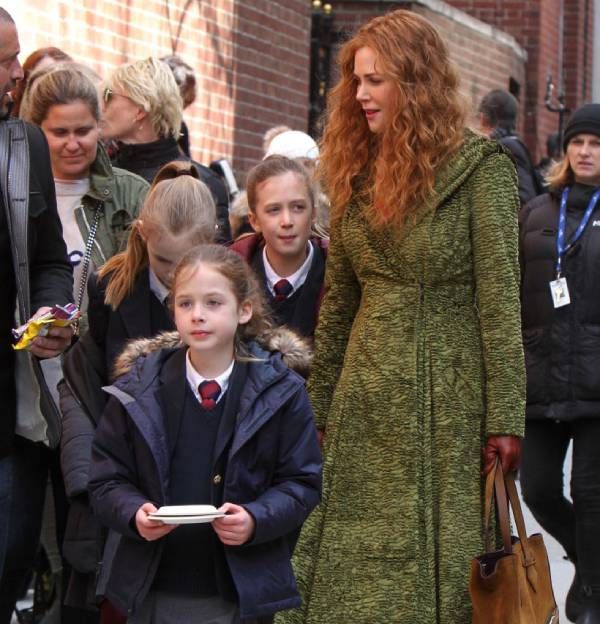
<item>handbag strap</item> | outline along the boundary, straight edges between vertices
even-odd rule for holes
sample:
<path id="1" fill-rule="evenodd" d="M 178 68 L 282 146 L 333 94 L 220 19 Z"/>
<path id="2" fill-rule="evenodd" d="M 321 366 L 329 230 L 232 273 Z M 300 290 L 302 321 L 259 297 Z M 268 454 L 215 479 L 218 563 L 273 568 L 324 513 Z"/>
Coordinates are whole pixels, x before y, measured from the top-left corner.
<path id="1" fill-rule="evenodd" d="M 506 554 L 513 553 L 510 529 L 508 499 L 506 491 L 504 479 L 501 466 L 497 459 L 494 466 L 487 476 L 485 488 L 484 517 L 484 532 L 487 551 L 492 549 L 489 544 L 489 523 L 491 514 L 493 497 L 496 501 L 498 521 Z"/>
<path id="2" fill-rule="evenodd" d="M 536 561 L 535 556 L 527 535 L 522 509 L 517 490 L 513 474 L 509 474 L 505 476 L 505 481 L 509 499 L 515 521 L 523 555 L 523 564 L 525 567 L 528 580 L 535 590 L 538 584 L 538 577 L 535 565 Z"/>
<path id="3" fill-rule="evenodd" d="M 504 478 L 509 499 L 515 521 L 517 532 L 527 559 L 535 560 L 532 554 L 527 534 L 521 505 L 517 491 L 513 474 L 507 474 Z"/>
<path id="4" fill-rule="evenodd" d="M 525 568 L 527 579 L 535 592 L 538 587 L 538 573 L 535 565 L 536 560 L 528 538 L 521 506 L 513 474 L 504 475 L 500 462 L 496 460 L 493 470 L 487 475 L 485 488 L 484 521 L 484 527 L 486 539 L 486 550 L 491 550 L 488 540 L 489 532 L 489 520 L 491 515 L 492 501 L 495 495 L 497 507 L 497 513 L 505 554 L 513 554 L 512 540 L 510 532 L 509 509 L 509 501 L 512 509 L 521 546 L 522 558 L 522 564 Z"/>
<path id="5" fill-rule="evenodd" d="M 76 300 L 76 306 L 80 311 L 82 305 L 85 292 L 87 287 L 87 283 L 92 253 L 97 231 L 101 217 L 104 211 L 104 203 L 98 199 L 95 207 L 94 214 L 94 218 L 89 230 L 82 264 L 82 268 Z M 79 318 L 75 324 L 75 333 L 79 335 Z"/>

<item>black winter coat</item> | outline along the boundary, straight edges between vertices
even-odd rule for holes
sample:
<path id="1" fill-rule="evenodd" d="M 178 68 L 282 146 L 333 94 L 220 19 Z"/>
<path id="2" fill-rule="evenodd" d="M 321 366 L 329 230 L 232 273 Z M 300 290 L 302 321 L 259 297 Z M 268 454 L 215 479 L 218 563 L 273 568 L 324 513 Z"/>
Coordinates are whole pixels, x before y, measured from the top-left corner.
<path id="1" fill-rule="evenodd" d="M 543 182 L 535 168 L 528 150 L 526 146 L 515 134 L 511 134 L 502 128 L 495 128 L 489 138 L 496 140 L 507 149 L 516 168 L 518 183 L 518 192 L 520 203 L 522 207 L 528 202 L 544 192 L 544 187 Z"/>
<path id="2" fill-rule="evenodd" d="M 98 281 L 96 275 L 91 276 L 88 282 L 89 304 L 88 310 L 89 330 L 65 355 L 63 364 L 64 382 L 59 386 L 62 417 L 61 462 L 67 496 L 71 498 L 87 494 L 88 472 L 93 434 L 107 401 L 106 395 L 101 388 L 111 380 L 114 361 L 129 340 L 152 336 L 164 330 L 172 330 L 173 323 L 154 324 L 150 311 L 150 297 L 154 297 L 149 287 L 147 270 L 142 270 L 138 276 L 132 293 L 114 310 L 104 303 L 106 279 Z"/>
<path id="3" fill-rule="evenodd" d="M 212 504 L 219 507 L 225 500 L 244 505 L 256 521 L 254 537 L 247 545 L 225 548 L 225 558 L 238 595 L 242 619 L 266 616 L 281 610 L 299 606 L 300 600 L 290 562 L 291 554 L 288 536 L 298 529 L 320 500 L 321 456 L 311 409 L 302 378 L 284 366 L 279 355 L 271 355 L 255 343 L 250 343 L 253 360 L 247 363 L 246 381 L 240 389 L 239 407 L 223 417 L 214 449 L 213 474 L 226 476 L 212 480 Z M 132 522 L 138 508 L 148 500 L 157 506 L 168 504 L 168 485 L 173 432 L 177 430 L 176 420 L 180 416 L 185 384 L 185 349 L 160 349 L 137 359 L 129 372 L 121 377 L 107 390 L 112 396 L 98 427 L 94 441 L 89 487 L 93 506 L 101 522 L 111 529 L 105 554 L 105 566 L 100 577 L 99 588 L 114 605 L 129 614 L 139 607 L 152 583 L 158 565 L 163 541 L 147 542 L 136 533 Z"/>
<path id="4" fill-rule="evenodd" d="M 162 331 L 169 331 L 174 329 L 174 323 L 169 312 L 159 315 L 152 315 L 152 308 L 158 301 L 150 288 L 148 268 L 139 271 L 131 293 L 124 298 L 116 310 L 105 304 L 106 289 L 109 277 L 99 280 L 95 274 L 90 277 L 88 284 L 89 309 L 88 314 L 90 332 L 95 342 L 105 353 L 107 376 L 111 379 L 113 363 L 128 341 L 138 338 L 152 336 Z"/>
<path id="5" fill-rule="evenodd" d="M 113 160 L 113 165 L 135 173 L 151 183 L 155 175 L 163 165 L 173 161 L 184 161 L 193 163 L 199 175 L 199 179 L 205 183 L 210 190 L 216 205 L 217 225 L 216 242 L 222 243 L 231 241 L 231 233 L 229 221 L 229 200 L 227 191 L 222 179 L 209 168 L 194 161 L 181 151 L 174 137 L 165 137 L 149 143 L 137 144 L 129 144 L 119 143 L 119 148 Z"/>
<path id="6" fill-rule="evenodd" d="M 57 211 L 54 185 L 47 142 L 42 131 L 33 125 L 26 124 L 29 147 L 30 166 L 29 175 L 28 265 L 30 278 L 30 292 L 31 314 L 43 306 L 63 305 L 73 300 L 73 284 L 72 269 L 68 261 L 60 220 Z M 13 442 L 16 416 L 14 401 L 16 390 L 12 383 L 14 376 L 14 354 L 7 350 L 8 346 L 5 342 L 1 351 L 6 358 L 2 357 L 3 380 L 0 386 L 5 391 L 3 416 L 0 420 L 0 458 L 10 452 Z M 59 442 L 59 416 L 36 360 L 36 380 L 40 387 L 41 397 L 41 407 L 48 424 L 49 443 L 54 446 Z M 14 312 L 14 282 L 10 285 L 3 282 L 1 294 L 4 298 L 4 304 L 11 307 L 10 313 L 2 316 L 11 320 Z M 3 228 L 7 228 L 4 202 L 0 190 L 0 223 Z M 10 341 L 9 327 L 0 327 L 4 341 Z M 34 393 L 38 390 L 32 387 L 30 392 Z"/>
<path id="7" fill-rule="evenodd" d="M 522 322 L 527 374 L 527 417 L 566 421 L 578 418 L 600 418 L 600 205 L 593 213 L 587 227 L 579 241 L 563 260 L 563 274 L 566 278 L 571 301 L 569 305 L 554 309 L 549 284 L 555 278 L 556 244 L 560 196 L 545 194 L 529 202 L 520 213 L 520 248 L 522 275 Z M 570 194 L 567 209 L 566 241 L 568 241 L 580 222 L 594 188 L 576 184 Z"/>

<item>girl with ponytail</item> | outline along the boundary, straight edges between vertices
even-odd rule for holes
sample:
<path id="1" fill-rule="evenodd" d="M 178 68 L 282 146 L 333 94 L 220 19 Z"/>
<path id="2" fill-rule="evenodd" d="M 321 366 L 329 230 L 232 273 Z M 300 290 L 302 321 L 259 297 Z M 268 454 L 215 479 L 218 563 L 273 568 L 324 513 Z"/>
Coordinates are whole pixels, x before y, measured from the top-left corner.
<path id="1" fill-rule="evenodd" d="M 150 192 L 131 231 L 126 249 L 109 260 L 90 281 L 89 291 L 90 305 L 90 331 L 94 340 L 104 351 L 107 371 L 111 370 L 113 361 L 129 339 L 153 335 L 160 331 L 173 329 L 173 325 L 167 304 L 168 291 L 178 259 L 194 246 L 213 242 L 216 228 L 215 204 L 206 185 L 198 179 L 196 169 L 187 162 L 170 162 L 158 172 Z"/>
<path id="2" fill-rule="evenodd" d="M 94 603 L 96 568 L 102 544 L 97 542 L 98 531 L 87 500 L 88 472 L 93 435 L 106 401 L 102 388 L 111 381 L 113 361 L 129 340 L 151 336 L 174 327 L 167 300 L 174 269 L 180 257 L 195 246 L 213 241 L 216 228 L 215 205 L 209 190 L 198 178 L 195 168 L 184 162 L 173 162 L 164 166 L 158 173 L 139 214 L 132 227 L 125 250 L 114 256 L 88 281 L 88 304 L 89 329 L 69 352 L 64 361 L 64 380 L 59 387 L 62 416 L 61 461 L 70 508 L 64 543 L 64 554 L 74 568 L 66 601 L 80 607 Z M 102 621 L 114 624 L 125 621 L 106 601 L 103 606 Z"/>

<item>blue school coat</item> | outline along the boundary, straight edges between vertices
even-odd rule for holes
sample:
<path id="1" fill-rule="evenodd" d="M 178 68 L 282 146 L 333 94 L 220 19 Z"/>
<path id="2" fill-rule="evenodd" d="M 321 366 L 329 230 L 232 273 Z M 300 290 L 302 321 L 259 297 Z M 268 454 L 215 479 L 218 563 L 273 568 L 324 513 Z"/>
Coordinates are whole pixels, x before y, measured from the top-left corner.
<path id="1" fill-rule="evenodd" d="M 263 360 L 246 363 L 246 376 L 236 413 L 229 415 L 230 424 L 219 429 L 213 458 L 212 503 L 216 506 L 227 500 L 244 506 L 255 518 L 256 528 L 252 540 L 243 546 L 225 546 L 225 559 L 237 592 L 241 618 L 252 618 L 299 606 L 300 601 L 290 561 L 291 555 L 290 539 L 320 500 L 322 460 L 312 413 L 302 378 L 284 365 L 279 354 L 270 354 L 254 342 L 250 346 L 253 357 Z M 148 542 L 138 535 L 133 517 L 143 503 L 151 501 L 157 506 L 168 504 L 170 451 L 169 430 L 177 429 L 165 416 L 161 407 L 167 405 L 170 419 L 176 419 L 183 406 L 185 348 L 159 350 L 137 359 L 130 370 L 106 390 L 112 395 L 94 438 L 89 488 L 92 504 L 100 522 L 110 528 L 98 590 L 118 608 L 130 614 L 139 607 L 151 586 L 160 560 L 162 541 Z"/>

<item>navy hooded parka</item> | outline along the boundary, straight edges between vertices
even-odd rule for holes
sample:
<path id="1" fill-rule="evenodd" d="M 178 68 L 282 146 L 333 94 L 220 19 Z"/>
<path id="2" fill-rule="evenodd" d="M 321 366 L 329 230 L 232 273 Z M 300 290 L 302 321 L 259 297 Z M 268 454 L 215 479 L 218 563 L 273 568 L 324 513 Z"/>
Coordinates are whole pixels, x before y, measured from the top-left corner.
<path id="1" fill-rule="evenodd" d="M 225 560 L 236 590 L 242 619 L 258 617 L 299 606 L 300 602 L 290 562 L 291 538 L 319 501 L 322 461 L 311 409 L 302 378 L 284 365 L 279 354 L 270 354 L 254 342 L 249 346 L 254 360 L 235 364 L 245 367 L 243 387 L 239 389 L 239 406 L 232 412 L 226 408 L 215 446 L 211 484 L 211 503 L 217 506 L 227 501 L 243 505 L 257 521 L 251 542 L 237 547 L 224 546 Z M 97 591 L 126 613 L 135 612 L 151 587 L 158 566 L 162 547 L 161 540 L 146 542 L 135 530 L 134 515 L 141 505 L 150 500 L 157 506 L 168 504 L 170 454 L 177 416 L 181 411 L 185 386 L 185 348 L 159 350 L 137 359 L 129 371 L 107 389 L 111 397 L 95 435 L 89 485 L 92 503 L 100 522 L 110 529 Z"/>

